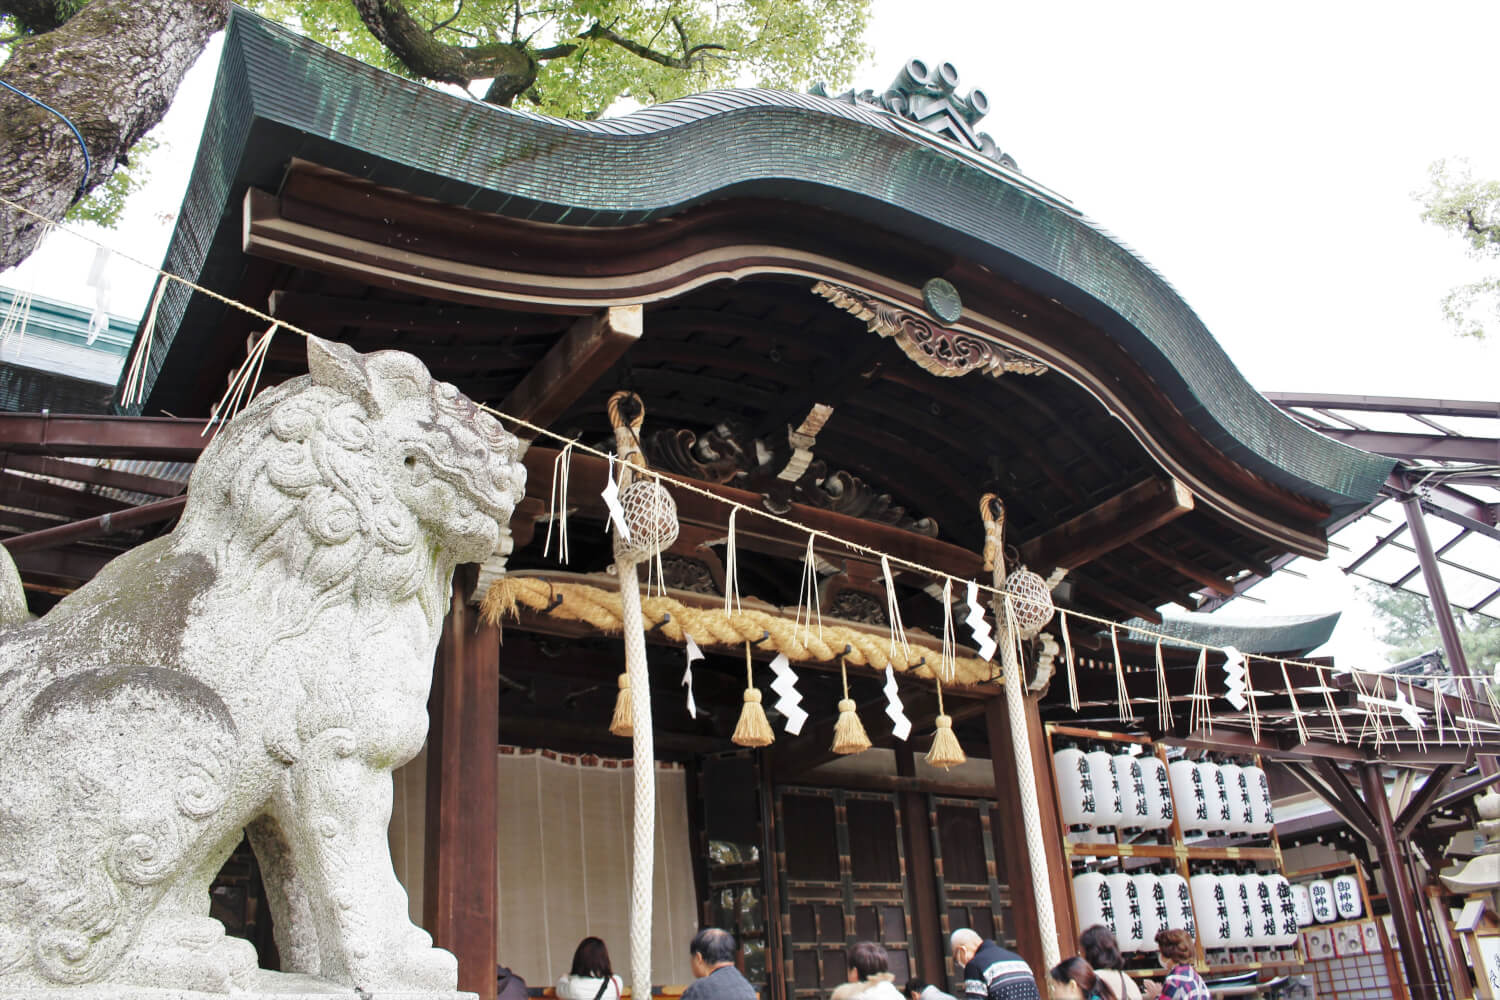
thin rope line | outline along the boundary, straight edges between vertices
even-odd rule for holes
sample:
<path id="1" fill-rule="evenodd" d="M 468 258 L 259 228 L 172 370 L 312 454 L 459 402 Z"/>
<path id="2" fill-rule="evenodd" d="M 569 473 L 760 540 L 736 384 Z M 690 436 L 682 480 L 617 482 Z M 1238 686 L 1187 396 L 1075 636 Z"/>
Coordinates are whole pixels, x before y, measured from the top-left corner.
<path id="1" fill-rule="evenodd" d="M 959 578 L 951 574 L 803 524 L 786 517 L 724 497 L 694 483 L 647 468 L 632 471 L 714 500 L 735 510 L 742 510 L 781 525 L 843 547 L 850 551 L 888 560 L 892 564 L 939 579 L 958 582 Z M 86 243 L 110 250 L 119 257 L 171 281 L 176 282 L 219 302 L 305 338 L 318 335 L 181 276 L 154 266 L 73 229 L 63 226 L 41 214 L 0 195 L 0 204 L 30 216 Z M 1072 609 L 1056 608 L 1057 613 L 1111 629 L 1125 628 L 1131 632 L 1186 647 L 1223 654 L 1223 648 L 1184 637 L 1124 623 Z M 609 458 L 608 453 L 483 403 L 476 403 L 476 408 L 563 444 L 572 443 L 575 448 L 600 458 Z M 1016 601 L 1040 608 L 1047 607 L 1042 601 L 974 580 L 979 588 L 995 596 L 1008 596 Z M 1378 679 L 1388 676 L 1386 672 L 1351 666 L 1335 668 L 1335 672 L 1362 673 Z M 1485 674 L 1450 675 L 1453 679 L 1491 682 L 1495 679 Z M 1300 660 L 1286 660 L 1288 664 L 1314 671 L 1325 669 L 1322 665 Z"/>

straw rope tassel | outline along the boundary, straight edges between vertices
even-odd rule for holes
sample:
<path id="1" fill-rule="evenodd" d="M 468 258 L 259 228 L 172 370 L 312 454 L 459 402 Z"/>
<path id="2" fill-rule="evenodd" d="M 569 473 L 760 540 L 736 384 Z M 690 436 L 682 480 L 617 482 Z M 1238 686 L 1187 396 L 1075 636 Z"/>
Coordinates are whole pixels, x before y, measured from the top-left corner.
<path id="1" fill-rule="evenodd" d="M 1306 744 L 1308 740 L 1308 731 L 1301 712 L 1294 689 L 1290 681 L 1286 662 L 1283 658 L 1280 663 L 1283 679 L 1291 705 L 1294 720 L 1299 736 L 1299 744 Z"/>
<path id="2" fill-rule="evenodd" d="M 838 704 L 839 714 L 835 725 L 832 752 L 842 755 L 856 754 L 868 749 L 872 745 L 862 724 L 858 717 L 856 704 L 849 696 L 846 661 L 844 656 L 840 656 L 840 665 L 843 690 L 843 698 Z"/>
<path id="3" fill-rule="evenodd" d="M 1158 727 L 1163 732 L 1170 732 L 1175 722 L 1165 670 L 1163 656 L 1162 643 L 1159 638 L 1155 645 L 1155 666 L 1157 690 Z"/>
<path id="4" fill-rule="evenodd" d="M 774 742 L 774 735 L 762 706 L 762 693 L 754 685 L 750 642 L 744 643 L 747 678 L 747 687 L 744 693 L 744 703 L 740 717 L 731 738 L 732 742 L 741 746 L 755 748 L 767 746 Z"/>
<path id="5" fill-rule="evenodd" d="M 996 599 L 997 627 L 1005 632 L 1000 638 L 1003 679 L 1021 803 L 1021 811 L 1036 910 L 1036 926 L 1042 944 L 1044 967 L 1051 968 L 1060 961 L 1056 919 L 1052 904 L 1050 875 L 1045 845 L 1042 840 L 1042 827 L 1027 720 L 1025 683 L 1022 678 L 1016 642 L 1018 630 L 1011 599 L 1006 595 Z M 986 493 L 980 500 L 980 512 L 986 531 L 984 550 L 986 568 L 992 571 L 992 581 L 997 591 L 1002 590 L 1005 577 L 1003 546 L 1004 507 L 998 496 Z"/>
<path id="6" fill-rule="evenodd" d="M 931 746 L 925 758 L 929 764 L 946 769 L 965 762 L 967 758 L 958 741 L 952 727 L 953 720 L 944 710 L 942 695 L 942 680 L 937 678 L 936 685 L 939 713 L 935 721 L 936 728 Z"/>
<path id="7" fill-rule="evenodd" d="M 1079 711 L 1079 694 L 1076 673 L 1076 663 L 1068 625 L 1068 613 L 1060 608 L 1059 621 L 1064 647 L 1068 685 L 1069 701 L 1071 710 L 1075 712 Z"/>
<path id="8" fill-rule="evenodd" d="M 1118 721 L 1134 723 L 1136 719 L 1124 674 L 1123 663 L 1119 649 L 1117 628 L 1111 624 L 1110 635 L 1117 686 L 1117 697 L 1118 701 L 1117 712 Z"/>
<path id="9" fill-rule="evenodd" d="M 635 996 L 650 996 L 651 972 L 656 801 L 654 744 L 644 628 L 636 563 L 620 557 L 626 543 L 617 531 L 613 540 L 621 601 L 621 614 L 626 664 L 616 715 L 624 701 L 631 725 L 633 753 L 633 843 L 630 934 L 631 984 Z M 628 485 L 635 468 L 645 468 L 638 449 L 638 430 L 644 418 L 644 404 L 630 392 L 618 392 L 611 396 L 607 408 L 615 433 L 616 447 L 622 458 L 620 469 L 621 486 Z M 633 416 L 627 420 L 622 411 L 622 404 L 633 397 L 635 404 Z M 632 689 L 639 692 L 639 697 L 631 697 Z"/>

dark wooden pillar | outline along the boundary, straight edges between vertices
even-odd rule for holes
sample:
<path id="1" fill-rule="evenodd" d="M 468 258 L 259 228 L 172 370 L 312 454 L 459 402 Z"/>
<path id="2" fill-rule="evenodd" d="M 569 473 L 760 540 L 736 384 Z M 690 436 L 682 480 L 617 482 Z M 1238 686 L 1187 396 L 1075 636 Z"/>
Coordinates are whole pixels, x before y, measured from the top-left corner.
<path id="1" fill-rule="evenodd" d="M 928 983 L 945 983 L 945 959 L 936 889 L 937 877 L 926 793 L 902 790 L 898 795 L 908 891 L 911 902 L 911 943 L 916 975 Z M 909 741 L 898 745 L 896 751 L 897 774 L 901 777 L 915 777 L 914 754 Z"/>
<path id="2" fill-rule="evenodd" d="M 1365 802 L 1379 836 L 1375 846 L 1381 865 L 1387 897 L 1396 930 L 1398 947 L 1405 967 L 1410 996 L 1416 1000 L 1438 1000 L 1439 996 L 1429 962 L 1418 919 L 1416 894 L 1404 863 L 1404 856 L 1393 826 L 1383 775 L 1379 763 L 1365 763 L 1360 768 Z"/>
<path id="3" fill-rule="evenodd" d="M 1046 991 L 1043 949 L 1035 917 L 1032 867 L 1026 843 L 1027 832 L 1023 824 L 1018 772 L 1004 695 L 986 701 L 985 716 L 996 783 L 998 808 L 994 831 L 1005 859 L 1018 950 L 1037 974 L 1040 990 Z M 1041 837 L 1046 846 L 1052 901 L 1056 920 L 1059 952 L 1064 957 L 1078 953 L 1070 868 L 1063 852 L 1064 836 L 1060 826 L 1051 761 L 1036 699 L 1027 697 L 1026 719 L 1033 769 L 1029 779 L 1035 782 L 1040 808 Z"/>
<path id="4" fill-rule="evenodd" d="M 437 945 L 453 952 L 459 960 L 458 989 L 477 993 L 481 1000 L 496 998 L 498 888 L 496 850 L 498 835 L 497 771 L 499 634 L 496 627 L 480 624 L 477 607 L 467 602 L 475 584 L 476 566 L 463 566 L 456 574 L 450 608 L 439 643 L 429 704 L 423 922 Z"/>

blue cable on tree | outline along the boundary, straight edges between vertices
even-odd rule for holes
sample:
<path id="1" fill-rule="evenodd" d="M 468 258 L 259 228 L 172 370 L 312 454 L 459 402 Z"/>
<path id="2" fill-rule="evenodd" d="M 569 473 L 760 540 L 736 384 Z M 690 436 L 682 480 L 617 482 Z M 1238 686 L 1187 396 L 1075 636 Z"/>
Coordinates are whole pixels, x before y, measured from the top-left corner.
<path id="1" fill-rule="evenodd" d="M 71 129 L 79 144 L 84 158 L 84 173 L 72 203 L 76 204 L 83 196 L 91 170 L 89 152 L 80 131 L 76 126 L 66 115 L 35 97 L 0 79 L 0 85 L 35 104 L 59 118 Z"/>

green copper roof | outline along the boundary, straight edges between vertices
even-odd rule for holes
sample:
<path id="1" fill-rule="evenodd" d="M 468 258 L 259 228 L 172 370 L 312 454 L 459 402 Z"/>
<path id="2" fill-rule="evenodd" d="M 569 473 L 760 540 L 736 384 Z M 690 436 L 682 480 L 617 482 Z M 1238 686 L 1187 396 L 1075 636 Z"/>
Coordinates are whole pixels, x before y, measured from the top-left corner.
<path id="1" fill-rule="evenodd" d="M 1057 300 L 1107 331 L 1151 374 L 1187 420 L 1219 450 L 1259 475 L 1329 505 L 1337 515 L 1368 502 L 1394 463 L 1321 437 L 1281 413 L 1247 383 L 1190 308 L 1147 264 L 1044 187 L 887 113 L 822 97 L 761 90 L 718 91 L 657 106 L 619 119 L 576 123 L 453 97 L 339 55 L 270 22 L 236 8 L 227 31 L 220 71 L 193 175 L 165 266 L 213 288 L 232 288 L 246 262 L 239 250 L 240 201 L 247 186 L 275 189 L 290 158 L 300 157 L 439 201 L 537 221 L 596 227 L 632 224 L 671 215 L 691 205 L 732 195 L 756 195 L 825 206 L 966 257 Z M 174 285 L 161 306 L 148 378 L 148 409 L 168 405 L 173 389 L 153 385 L 179 331 L 211 330 L 223 309 Z"/>
<path id="2" fill-rule="evenodd" d="M 1183 647 L 1205 645 L 1218 648 L 1232 646 L 1244 653 L 1263 654 L 1304 655 L 1329 641 L 1340 617 L 1340 612 L 1307 615 L 1236 617 L 1221 613 L 1209 614 L 1167 611 L 1163 613 L 1163 623 L 1158 626 L 1137 618 L 1125 623 L 1125 628 L 1141 628 L 1145 634 L 1128 634 L 1128 638 L 1143 641 L 1153 641 L 1150 636 L 1156 634 L 1176 637 L 1184 642 L 1163 640 L 1164 644 Z"/>

